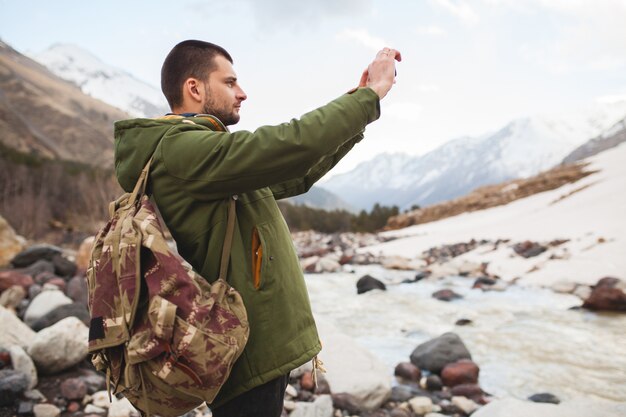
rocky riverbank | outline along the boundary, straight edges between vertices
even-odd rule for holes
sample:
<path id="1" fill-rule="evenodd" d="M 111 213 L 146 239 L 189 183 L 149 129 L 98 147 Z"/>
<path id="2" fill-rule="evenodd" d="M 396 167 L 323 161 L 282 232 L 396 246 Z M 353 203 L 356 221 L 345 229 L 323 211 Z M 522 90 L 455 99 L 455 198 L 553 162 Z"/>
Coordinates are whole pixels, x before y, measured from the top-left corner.
<path id="1" fill-rule="evenodd" d="M 87 339 L 89 316 L 86 306 L 86 282 L 84 277 L 90 246 L 88 239 L 77 252 L 48 245 L 35 245 L 23 250 L 19 244 L 1 254 L 11 261 L 0 272 L 0 415 L 28 417 L 85 416 L 127 417 L 138 414 L 126 400 L 113 398 L 111 403 L 105 389 L 105 378 L 94 370 L 87 357 Z M 284 414 L 298 417 L 381 416 L 498 416 L 500 400 L 494 400 L 479 384 L 480 364 L 474 361 L 467 347 L 456 333 L 446 333 L 416 345 L 411 355 L 391 368 L 381 364 L 372 354 L 330 324 L 319 323 L 325 346 L 322 357 L 327 362 L 328 374 L 319 376 L 319 384 L 315 387 L 310 369 L 303 367 L 293 372 L 286 396 Z M 383 270 L 404 272 L 404 279 L 382 281 L 367 274 L 355 281 L 354 297 L 367 297 L 366 293 L 387 290 L 389 285 L 422 285 L 455 277 L 471 281 L 471 287 L 479 291 L 506 291 L 516 284 L 490 272 L 488 264 L 461 259 L 464 254 L 484 250 L 510 250 L 510 255 L 526 259 L 556 251 L 563 242 L 471 241 L 431 248 L 414 258 L 377 255 L 360 251 L 365 247 L 388 240 L 376 235 L 347 234 L 327 235 L 308 232 L 293 235 L 304 269 L 310 273 L 354 270 L 364 265 L 379 265 Z M 564 286 L 558 291 L 571 293 L 581 298 L 581 307 L 594 310 L 626 311 L 625 282 L 617 278 L 605 277 L 593 286 L 576 285 Z M 446 288 L 432 292 L 432 297 L 442 303 L 453 303 L 463 299 L 463 295 Z M 554 403 L 559 400 L 549 393 L 538 392 L 529 401 Z M 210 415 L 208 408 L 202 408 L 189 415 Z M 457 327 L 471 323 L 470 318 L 456 321 Z M 515 405 L 523 410 L 525 403 Z"/>

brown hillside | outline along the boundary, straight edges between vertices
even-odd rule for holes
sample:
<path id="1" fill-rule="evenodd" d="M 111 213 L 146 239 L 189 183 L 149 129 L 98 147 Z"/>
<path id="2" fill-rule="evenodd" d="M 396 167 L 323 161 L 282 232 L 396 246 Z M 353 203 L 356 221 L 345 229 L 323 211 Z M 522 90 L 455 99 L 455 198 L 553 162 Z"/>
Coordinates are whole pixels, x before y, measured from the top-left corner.
<path id="1" fill-rule="evenodd" d="M 413 225 L 431 222 L 463 213 L 480 210 L 506 204 L 518 199 L 542 192 L 558 188 L 565 184 L 574 182 L 596 171 L 585 170 L 588 164 L 584 163 L 578 163 L 559 166 L 529 178 L 514 180 L 495 185 L 480 187 L 465 196 L 389 218 L 385 229 L 390 230 L 403 228 Z"/>
<path id="2" fill-rule="evenodd" d="M 82 93 L 78 87 L 57 77 L 39 64 L 16 51 L 6 44 L 0 41 L 0 144 L 21 153 L 49 159 L 58 159 L 102 167 L 112 168 L 113 158 L 113 121 L 130 117 L 126 113 Z"/>

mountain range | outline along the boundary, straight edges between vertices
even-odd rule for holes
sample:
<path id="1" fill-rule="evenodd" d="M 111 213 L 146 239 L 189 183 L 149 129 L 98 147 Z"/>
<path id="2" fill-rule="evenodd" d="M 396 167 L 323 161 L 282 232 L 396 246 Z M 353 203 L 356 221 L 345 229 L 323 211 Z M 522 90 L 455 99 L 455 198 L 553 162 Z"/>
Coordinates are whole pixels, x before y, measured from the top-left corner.
<path id="1" fill-rule="evenodd" d="M 609 104 L 596 104 L 574 114 L 558 117 L 537 116 L 518 119 L 510 122 L 495 132 L 476 137 L 463 137 L 448 142 L 432 151 L 420 156 L 411 156 L 401 153 L 381 154 L 368 161 L 362 163 L 349 172 L 332 177 L 321 185 L 359 208 L 369 209 L 376 202 L 387 205 L 397 205 L 404 209 L 414 206 L 426 206 L 463 195 L 478 187 L 531 176 L 561 163 L 568 154 L 591 138 L 608 134 L 611 127 L 626 114 L 626 100 Z"/>
<path id="2" fill-rule="evenodd" d="M 64 44 L 56 44 L 40 53 L 32 56 L 32 58 L 44 65 L 56 75 L 77 85 L 84 93 L 118 108 L 135 117 L 157 117 L 169 112 L 169 107 L 160 89 L 138 79 L 126 71 L 111 66 L 105 63 L 88 51 L 74 45 Z"/>
<path id="3" fill-rule="evenodd" d="M 425 206 L 460 196 L 478 187 L 518 178 L 531 176 L 561 163 L 569 154 L 592 138 L 597 140 L 588 148 L 607 147 L 611 128 L 618 129 L 617 124 L 626 114 L 626 100 L 607 104 L 594 104 L 575 113 L 556 116 L 534 116 L 513 120 L 494 132 L 475 137 L 463 137 L 452 140 L 432 151 L 420 156 L 414 156 L 402 153 L 384 153 L 362 163 L 350 172 L 336 175 L 292 202 L 328 209 L 370 209 L 376 202 L 386 205 L 399 205 L 403 210 L 417 205 Z M 139 80 L 129 73 L 106 64 L 89 52 L 75 46 L 57 44 L 34 57 L 57 75 L 77 85 L 86 93 L 138 117 L 153 117 L 167 112 L 167 106 L 159 89 Z"/>

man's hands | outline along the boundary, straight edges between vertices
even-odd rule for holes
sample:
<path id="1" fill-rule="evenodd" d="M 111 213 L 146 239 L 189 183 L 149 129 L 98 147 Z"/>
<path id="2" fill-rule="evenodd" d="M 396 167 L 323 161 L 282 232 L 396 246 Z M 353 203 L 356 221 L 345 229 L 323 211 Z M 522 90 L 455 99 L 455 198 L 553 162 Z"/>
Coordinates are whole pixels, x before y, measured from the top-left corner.
<path id="1" fill-rule="evenodd" d="M 395 82 L 395 61 L 401 62 L 401 53 L 395 49 L 385 48 L 378 52 L 374 60 L 363 73 L 358 87 L 369 87 L 373 89 L 381 100 L 387 94 Z"/>

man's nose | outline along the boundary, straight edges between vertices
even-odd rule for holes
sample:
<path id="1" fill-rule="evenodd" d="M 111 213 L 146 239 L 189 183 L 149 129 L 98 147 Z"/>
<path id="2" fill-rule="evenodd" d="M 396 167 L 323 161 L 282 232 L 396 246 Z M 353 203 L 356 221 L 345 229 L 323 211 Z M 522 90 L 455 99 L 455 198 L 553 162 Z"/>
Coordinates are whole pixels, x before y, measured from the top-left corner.
<path id="1" fill-rule="evenodd" d="M 236 96 L 239 100 L 243 101 L 247 99 L 247 94 L 242 90 L 244 89 L 239 88 Z"/>

